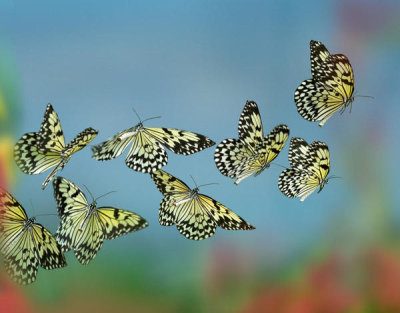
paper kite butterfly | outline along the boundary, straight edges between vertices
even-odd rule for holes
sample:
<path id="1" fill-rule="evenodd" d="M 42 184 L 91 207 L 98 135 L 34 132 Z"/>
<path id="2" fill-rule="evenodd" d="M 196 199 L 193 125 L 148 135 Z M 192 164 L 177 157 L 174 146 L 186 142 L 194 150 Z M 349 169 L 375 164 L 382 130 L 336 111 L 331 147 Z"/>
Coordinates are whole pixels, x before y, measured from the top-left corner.
<path id="1" fill-rule="evenodd" d="M 167 164 L 168 160 L 168 155 L 164 148 L 165 147 L 177 154 L 188 155 L 198 152 L 215 144 L 212 140 L 205 136 L 192 132 L 170 128 L 160 128 L 144 127 L 142 121 L 135 126 L 119 133 L 105 141 L 93 147 L 92 146 L 93 158 L 101 161 L 113 159 L 119 156 L 127 147 L 131 143 L 132 143 L 125 161 L 127 166 L 133 170 L 145 173 L 149 173 L 157 170 Z"/>
<path id="2" fill-rule="evenodd" d="M 199 186 L 192 190 L 182 181 L 162 170 L 159 170 L 150 174 L 160 192 L 164 195 L 160 205 L 159 214 L 159 221 L 162 226 L 170 226 L 176 224 L 178 231 L 188 239 L 197 240 L 201 240 L 210 237 L 215 233 L 217 226 L 229 230 L 251 230 L 255 228 L 229 209 L 217 201 L 205 195 L 199 193 Z"/>
<path id="3" fill-rule="evenodd" d="M 24 209 L 18 201 L 8 192 L 0 188 L 0 251 L 4 258 L 5 268 L 7 272 L 13 280 L 20 284 L 24 285 L 29 284 L 35 281 L 39 265 L 45 269 L 52 269 L 66 267 L 66 261 L 64 255 L 52 234 L 43 226 L 35 222 L 35 217 L 28 218 Z"/>
<path id="4" fill-rule="evenodd" d="M 74 254 L 80 263 L 86 265 L 94 258 L 100 249 L 105 239 L 113 239 L 117 237 L 128 233 L 137 231 L 148 226 L 147 221 L 140 216 L 132 212 L 112 207 L 97 207 L 97 203 L 95 199 L 89 204 L 82 190 L 72 182 L 62 177 L 55 177 L 53 181 L 54 195 L 57 203 L 58 213 L 61 221 L 55 235 L 57 241 L 64 252 L 74 249 Z"/>
<path id="5" fill-rule="evenodd" d="M 302 117 L 310 121 L 319 121 L 319 126 L 323 126 L 328 119 L 338 110 L 342 113 L 354 100 L 354 77 L 352 67 L 347 57 L 342 54 L 336 54 L 332 55 L 321 42 L 310 40 L 310 54 L 312 78 L 303 81 L 294 93 L 294 99 L 298 111 Z"/>
<path id="6" fill-rule="evenodd" d="M 291 167 L 285 170 L 280 174 L 278 186 L 282 193 L 291 198 L 300 197 L 300 201 L 304 201 L 311 193 L 319 187 L 318 194 L 328 182 L 327 176 L 330 170 L 330 159 L 328 147 L 324 142 L 316 141 L 309 145 L 303 139 L 294 137 L 291 139 L 288 157 Z"/>
<path id="7" fill-rule="evenodd" d="M 263 172 L 278 155 L 283 148 L 289 136 L 289 130 L 287 126 L 282 124 L 275 127 L 268 135 L 264 137 L 261 117 L 256 103 L 252 101 L 247 101 L 242 113 L 240 117 L 238 129 L 239 135 L 239 139 L 224 139 L 216 148 L 214 158 L 217 168 L 222 174 L 231 178 L 236 178 L 235 184 L 239 184 L 244 179 L 252 175 L 256 176 Z"/>
<path id="8" fill-rule="evenodd" d="M 44 116 L 44 120 L 41 125 L 39 132 L 31 132 L 23 135 L 14 146 L 14 158 L 21 171 L 27 174 L 39 174 L 53 167 L 54 168 L 42 184 L 42 189 L 44 189 L 58 171 L 64 167 L 74 153 L 82 149 L 96 137 L 98 131 L 91 128 L 87 128 L 80 133 L 66 146 L 63 133 L 59 119 L 51 104 L 48 104 Z"/>

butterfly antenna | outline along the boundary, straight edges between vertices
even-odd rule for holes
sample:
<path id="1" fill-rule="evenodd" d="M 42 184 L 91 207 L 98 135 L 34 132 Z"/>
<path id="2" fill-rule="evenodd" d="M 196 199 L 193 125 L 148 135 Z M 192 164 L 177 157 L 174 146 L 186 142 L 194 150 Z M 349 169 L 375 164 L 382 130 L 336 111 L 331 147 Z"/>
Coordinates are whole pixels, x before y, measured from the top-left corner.
<path id="1" fill-rule="evenodd" d="M 48 213 L 46 214 L 41 214 L 35 215 L 35 217 L 42 216 L 50 216 L 48 215 L 54 216 L 58 216 L 58 214 L 52 213 Z"/>
<path id="2" fill-rule="evenodd" d="M 285 169 L 287 169 L 289 168 L 278 163 L 273 162 L 272 164 L 272 162 L 269 164 L 274 165 L 281 167 Z"/>
<path id="3" fill-rule="evenodd" d="M 192 175 L 190 175 L 190 176 L 196 187 L 196 188 L 200 188 L 199 187 L 196 182 Z"/>
<path id="4" fill-rule="evenodd" d="M 96 198 L 94 201 L 96 201 L 101 198 L 117 191 L 111 191 L 109 192 L 108 192 Z"/>
<path id="5" fill-rule="evenodd" d="M 329 176 L 328 179 L 338 179 L 336 178 L 342 179 L 342 177 L 333 175 L 331 176 Z"/>
<path id="6" fill-rule="evenodd" d="M 205 186 L 212 185 L 217 185 L 220 183 L 206 183 L 208 184 L 203 184 L 198 186 L 198 188 Z"/>
<path id="7" fill-rule="evenodd" d="M 95 200 L 92 194 L 86 185 L 83 184 L 83 185 L 90 195 L 92 199 L 92 202 L 96 201 Z"/>
<path id="8" fill-rule="evenodd" d="M 132 109 L 135 114 L 139 120 L 140 123 L 142 123 L 142 121 L 139 115 L 136 110 L 132 107 Z"/>
<path id="9" fill-rule="evenodd" d="M 142 121 L 143 124 L 145 121 L 149 121 L 149 120 L 161 118 L 161 116 L 156 116 L 154 117 L 148 118 Z"/>

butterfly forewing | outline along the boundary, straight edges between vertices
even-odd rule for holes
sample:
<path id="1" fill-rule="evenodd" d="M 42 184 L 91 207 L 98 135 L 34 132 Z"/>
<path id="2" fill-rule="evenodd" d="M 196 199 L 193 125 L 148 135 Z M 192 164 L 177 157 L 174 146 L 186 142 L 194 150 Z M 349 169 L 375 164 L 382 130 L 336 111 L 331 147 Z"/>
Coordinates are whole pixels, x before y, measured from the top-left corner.
<path id="1" fill-rule="evenodd" d="M 189 155 L 195 153 L 212 146 L 216 143 L 212 141 L 212 140 L 205 136 L 192 132 L 177 129 L 167 128 L 149 128 L 145 127 L 144 131 L 153 137 L 163 145 L 167 148 L 175 153 L 185 155 Z"/>
<path id="2" fill-rule="evenodd" d="M 124 234 L 137 231 L 143 228 L 148 226 L 147 221 L 140 216 L 132 212 L 126 211 L 121 209 L 109 207 L 99 207 L 98 210 L 98 214 L 99 220 L 103 226 L 105 233 L 107 239 L 113 239 Z"/>
<path id="3" fill-rule="evenodd" d="M 330 54 L 328 50 L 326 48 L 321 42 L 312 40 L 310 42 L 310 54 L 311 68 L 312 76 L 315 77 L 317 73 L 317 71 L 325 61 L 326 59 Z"/>
<path id="4" fill-rule="evenodd" d="M 271 133 L 266 136 L 264 140 L 265 148 L 264 146 L 265 154 L 264 152 L 265 158 L 265 163 L 269 163 L 271 162 L 276 158 L 283 148 L 289 136 L 289 128 L 285 125 L 277 125 L 271 132 Z"/>
<path id="5" fill-rule="evenodd" d="M 65 141 L 63 133 L 59 119 L 57 114 L 50 103 L 47 106 L 44 116 L 44 119 L 41 125 L 40 130 L 38 134 L 38 140 L 37 145 L 40 150 L 47 152 L 51 151 L 61 153 L 65 146 Z"/>
<path id="6" fill-rule="evenodd" d="M 64 151 L 65 154 L 70 155 L 82 149 L 86 146 L 97 136 L 98 132 L 98 131 L 90 127 L 84 130 L 77 135 L 66 147 Z"/>
<path id="7" fill-rule="evenodd" d="M 165 196 L 172 196 L 189 193 L 191 190 L 184 182 L 170 174 L 162 170 L 157 171 L 150 174 L 157 187 L 161 193 Z"/>
<path id="8" fill-rule="evenodd" d="M 319 185 L 319 181 L 317 177 L 313 175 L 306 171 L 291 168 L 285 170 L 280 174 L 278 186 L 281 191 L 288 197 L 291 198 L 300 197 L 303 202 Z"/>
<path id="9" fill-rule="evenodd" d="M 257 104 L 253 101 L 247 101 L 239 120 L 238 132 L 239 134 L 239 139 L 243 142 L 250 148 L 254 151 L 255 148 L 263 142 L 263 128 L 260 114 L 258 108 Z"/>
<path id="10" fill-rule="evenodd" d="M 310 146 L 308 145 L 306 141 L 301 138 L 297 137 L 292 137 L 290 144 L 288 156 L 289 161 L 292 168 L 300 169 L 307 168 L 310 161 L 307 159 L 309 151 Z"/>
<path id="11" fill-rule="evenodd" d="M 317 141 L 312 143 L 310 148 L 308 157 L 311 161 L 310 168 L 309 166 L 308 171 L 311 171 L 316 174 L 318 178 L 322 179 L 322 180 L 326 178 L 329 172 L 330 168 L 330 160 L 328 147 L 325 143 Z"/>

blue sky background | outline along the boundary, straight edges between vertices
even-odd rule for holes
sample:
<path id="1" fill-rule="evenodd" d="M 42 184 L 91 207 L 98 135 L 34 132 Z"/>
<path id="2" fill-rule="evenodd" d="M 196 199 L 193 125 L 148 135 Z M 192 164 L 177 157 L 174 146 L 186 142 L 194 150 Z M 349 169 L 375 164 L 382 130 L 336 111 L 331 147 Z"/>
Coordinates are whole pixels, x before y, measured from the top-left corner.
<path id="1" fill-rule="evenodd" d="M 218 229 L 215 236 L 201 242 L 188 241 L 173 227 L 161 227 L 158 222 L 158 207 L 162 197 L 148 175 L 132 171 L 124 165 L 125 153 L 113 161 L 99 162 L 91 158 L 91 150 L 86 148 L 75 155 L 60 174 L 82 187 L 85 183 L 96 197 L 112 190 L 118 191 L 98 201 L 100 205 L 110 205 L 134 211 L 147 219 L 151 225 L 145 230 L 105 243 L 94 262 L 102 262 L 103 255 L 117 264 L 117 259 L 139 255 L 146 259 L 164 261 L 154 270 L 163 273 L 199 264 L 220 245 L 228 245 L 246 254 L 258 264 L 279 264 L 291 261 L 294 256 L 313 249 L 315 242 L 329 234 L 331 240 L 343 241 L 341 229 L 331 233 L 334 219 L 347 220 L 349 229 L 369 229 L 374 227 L 363 215 L 362 207 L 365 200 L 365 191 L 360 183 L 373 183 L 372 192 L 384 192 L 395 211 L 394 220 L 398 224 L 399 210 L 398 181 L 399 129 L 400 70 L 399 51 L 399 4 L 395 1 L 217 1 L 56 1 L 5 1 L 0 4 L 0 43 L 15 62 L 19 79 L 20 115 L 15 121 L 15 140 L 24 133 L 39 130 L 47 102 L 52 103 L 61 121 L 67 142 L 88 126 L 100 130 L 92 144 L 97 144 L 122 130 L 136 125 L 138 121 L 131 108 L 136 108 L 142 119 L 159 115 L 163 118 L 147 122 L 145 126 L 180 128 L 206 135 L 218 143 L 226 138 L 237 138 L 238 120 L 246 100 L 255 100 L 259 105 L 265 134 L 281 122 L 288 125 L 292 136 L 302 137 L 309 142 L 320 139 L 329 145 L 331 157 L 331 173 L 344 179 L 331 181 L 320 194 L 313 194 L 303 203 L 296 199 L 288 199 L 278 190 L 277 183 L 281 168 L 274 165 L 258 177 L 246 179 L 238 186 L 218 172 L 213 160 L 214 147 L 190 156 L 181 156 L 168 151 L 169 163 L 164 169 L 193 187 L 190 175 L 200 184 L 215 182 L 220 184 L 202 188 L 201 192 L 217 199 L 256 227 L 255 231 L 227 231 Z M 297 112 L 293 99 L 294 90 L 305 79 L 310 78 L 309 43 L 310 39 L 322 41 L 332 53 L 343 53 L 349 58 L 354 70 L 356 91 L 376 99 L 356 98 L 351 113 L 337 114 L 322 128 L 303 119 Z M 57 212 L 51 185 L 41 192 L 41 184 L 47 174 L 30 176 L 20 173 L 13 193 L 30 215 Z M 39 217 L 39 222 L 55 231 L 58 222 L 55 216 Z M 287 167 L 288 144 L 275 161 Z M 81 268 L 65 268 L 72 275 Z M 197 275 L 188 272 L 189 280 Z M 42 270 L 38 276 L 39 281 L 44 275 Z"/>

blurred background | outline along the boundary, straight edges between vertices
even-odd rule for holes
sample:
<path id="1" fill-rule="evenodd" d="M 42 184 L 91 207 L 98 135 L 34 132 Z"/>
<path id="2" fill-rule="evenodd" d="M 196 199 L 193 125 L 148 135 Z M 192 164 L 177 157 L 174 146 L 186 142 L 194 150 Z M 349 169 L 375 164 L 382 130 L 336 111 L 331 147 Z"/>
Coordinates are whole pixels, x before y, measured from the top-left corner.
<path id="1" fill-rule="evenodd" d="M 78 152 L 60 174 L 81 186 L 86 185 L 96 197 L 112 190 L 118 191 L 100 200 L 98 205 L 111 205 L 133 211 L 148 219 L 150 227 L 105 243 L 97 256 L 88 266 L 79 265 L 72 252 L 67 254 L 68 268 L 49 271 L 39 269 L 36 282 L 24 288 L 13 286 L 4 274 L 0 280 L 0 312 L 156 312 L 377 313 L 400 312 L 400 214 L 398 185 L 400 70 L 400 3 L 396 1 L 203 1 L 25 1 L 1 0 L 0 8 L 0 183 L 8 187 L 30 216 L 57 212 L 51 184 L 42 192 L 41 185 L 47 174 L 28 176 L 19 171 L 12 158 L 13 145 L 24 133 L 39 130 L 47 103 L 52 103 L 59 116 L 67 142 L 86 127 L 98 128 L 99 134 L 91 144 L 97 144 L 118 132 L 139 123 L 131 108 L 136 108 L 142 119 L 162 115 L 161 119 L 149 121 L 145 126 L 181 128 L 207 135 L 218 143 L 226 138 L 237 138 L 238 119 L 247 99 L 258 102 L 265 134 L 280 123 L 288 124 L 292 136 L 300 136 L 309 142 L 320 140 L 330 145 L 331 173 L 344 178 L 331 181 L 320 194 L 314 193 L 304 203 L 284 196 L 277 187 L 281 167 L 273 166 L 258 177 L 250 177 L 238 185 L 218 172 L 213 160 L 214 147 L 187 157 L 168 152 L 170 162 L 164 169 L 193 187 L 190 175 L 200 184 L 215 182 L 220 184 L 204 187 L 201 191 L 224 204 L 256 227 L 255 231 L 228 231 L 219 229 L 212 238 L 198 242 L 185 239 L 174 227 L 161 227 L 158 222 L 158 207 L 162 198 L 149 176 L 126 168 L 125 153 L 113 161 L 99 162 L 91 158 L 90 147 Z M 353 65 L 356 92 L 375 98 L 355 98 L 352 113 L 335 114 L 323 128 L 302 118 L 297 112 L 293 99 L 294 90 L 305 79 L 310 78 L 309 43 L 311 39 L 323 42 L 331 53 L 344 53 Z M 38 216 L 38 222 L 55 232 L 58 222 L 56 216 Z M 288 144 L 275 161 L 288 167 Z"/>

